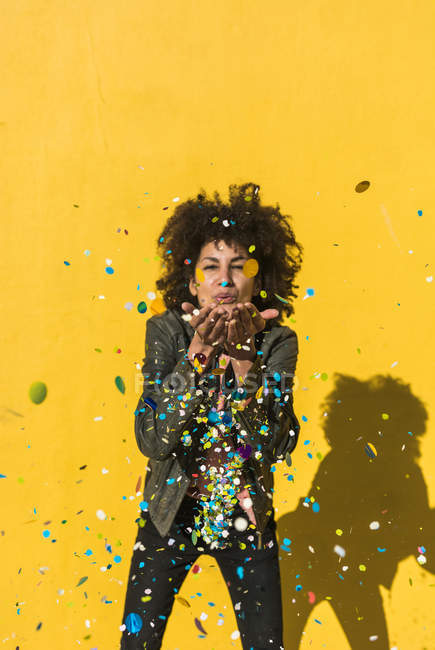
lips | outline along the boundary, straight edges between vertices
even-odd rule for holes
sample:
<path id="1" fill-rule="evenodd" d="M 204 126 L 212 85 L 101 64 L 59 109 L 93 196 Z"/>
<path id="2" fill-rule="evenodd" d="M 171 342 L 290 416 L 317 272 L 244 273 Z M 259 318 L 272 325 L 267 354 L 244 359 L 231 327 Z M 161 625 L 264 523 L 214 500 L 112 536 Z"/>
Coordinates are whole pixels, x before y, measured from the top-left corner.
<path id="1" fill-rule="evenodd" d="M 225 303 L 232 302 L 235 300 L 235 296 L 230 295 L 226 294 L 220 294 L 215 297 L 219 302 Z"/>

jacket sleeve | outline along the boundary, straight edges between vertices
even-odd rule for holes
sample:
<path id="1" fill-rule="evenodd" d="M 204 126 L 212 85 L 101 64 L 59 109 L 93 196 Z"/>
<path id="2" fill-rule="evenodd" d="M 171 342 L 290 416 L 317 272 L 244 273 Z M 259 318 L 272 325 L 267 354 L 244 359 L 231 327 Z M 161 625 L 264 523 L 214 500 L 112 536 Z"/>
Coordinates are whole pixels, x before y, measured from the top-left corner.
<path id="1" fill-rule="evenodd" d="M 241 424 L 245 425 L 248 435 L 247 443 L 251 445 L 254 458 L 263 463 L 270 465 L 285 456 L 288 464 L 291 465 L 291 454 L 295 448 L 299 437 L 300 425 L 293 409 L 293 383 L 298 353 L 298 342 L 296 332 L 286 327 L 280 337 L 272 347 L 268 358 L 265 364 L 258 355 L 240 387 L 245 389 L 246 393 L 245 399 L 241 401 L 239 413 Z"/>
<path id="2" fill-rule="evenodd" d="M 145 355 L 142 371 L 144 379 L 143 391 L 135 411 L 135 436 L 139 449 L 146 457 L 158 460 L 164 460 L 179 453 L 186 455 L 186 450 L 181 443 L 181 436 L 188 421 L 196 416 L 205 417 L 209 409 L 208 400 L 203 389 L 204 379 L 200 378 L 190 362 L 186 354 L 176 362 L 175 349 L 170 333 L 162 323 L 157 324 L 152 317 L 147 322 L 146 330 Z"/>

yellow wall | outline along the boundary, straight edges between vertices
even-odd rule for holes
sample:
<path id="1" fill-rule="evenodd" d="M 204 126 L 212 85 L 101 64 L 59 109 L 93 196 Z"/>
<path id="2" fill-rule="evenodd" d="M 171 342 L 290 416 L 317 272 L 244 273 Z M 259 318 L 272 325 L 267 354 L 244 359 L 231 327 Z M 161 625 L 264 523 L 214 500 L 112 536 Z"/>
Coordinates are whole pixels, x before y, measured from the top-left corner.
<path id="1" fill-rule="evenodd" d="M 433 648 L 434 549 L 427 516 L 435 501 L 433 421 L 434 296 L 433 267 L 434 7 L 431 1 L 245 2 L 103 2 L 15 1 L 2 5 L 0 133 L 1 143 L 2 399 L 1 478 L 1 535 L 2 571 L 1 640 L 4 648 L 118 648 L 123 602 L 140 498 L 134 491 L 147 463 L 134 442 L 135 373 L 144 353 L 145 316 L 135 308 L 153 289 L 159 269 L 153 242 L 175 202 L 193 196 L 201 187 L 226 193 L 230 182 L 259 182 L 264 203 L 279 203 L 283 212 L 292 215 L 296 234 L 306 249 L 294 322 L 300 345 L 294 406 L 302 424 L 301 442 L 294 456 L 295 482 L 288 483 L 285 464 L 276 466 L 276 518 L 294 514 L 300 499 L 315 493 L 321 508 L 310 537 L 323 536 L 329 554 L 336 543 L 348 549 L 355 541 L 349 522 L 369 540 L 369 522 L 381 518 L 382 492 L 400 490 L 394 504 L 396 533 L 389 533 L 383 558 L 393 572 L 391 588 L 380 587 L 384 613 L 367 608 L 364 628 L 374 634 L 385 615 L 392 646 L 401 650 Z M 237 625 L 226 588 L 211 557 L 203 556 L 199 575 L 189 574 L 180 593 L 192 604 L 189 610 L 177 601 L 165 635 L 164 649 L 241 648 L 240 641 L 229 641 Z M 394 378 L 384 405 L 382 393 L 367 405 L 357 400 L 335 432 L 345 437 L 348 417 L 355 416 L 357 433 L 377 446 L 383 411 L 390 413 L 390 443 L 376 457 L 388 470 L 380 486 L 363 476 L 371 466 L 362 441 L 346 458 L 336 446 L 333 469 L 316 491 L 315 478 L 328 451 L 322 403 L 336 386 L 336 372 L 353 378 L 363 382 L 378 374 Z M 345 650 L 350 647 L 334 610 L 324 599 L 310 614 L 300 648 Z M 421 422 L 417 413 L 393 395 L 396 380 L 402 380 L 427 409 L 426 435 L 420 439 L 421 458 L 412 460 L 394 446 L 396 429 L 410 431 Z M 311 576 L 304 566 L 301 592 L 296 594 L 292 574 L 302 557 L 293 554 L 283 587 L 286 626 L 307 597 Z M 419 567 L 417 544 L 398 562 L 389 550 L 408 528 L 422 526 L 415 539 L 426 548 L 427 567 Z M 343 495 L 361 495 L 364 488 L 370 502 L 359 522 L 360 503 L 339 517 Z M 38 380 L 48 384 L 47 400 L 37 406 L 28 399 L 29 384 Z M 199 639 L 193 619 L 206 611 L 207 640 Z M 375 584 L 383 562 L 363 575 Z M 365 193 L 355 193 L 355 184 L 366 179 L 372 184 Z M 126 380 L 125 396 L 113 384 L 118 374 Z M 354 554 L 350 571 L 359 578 L 360 557 Z M 361 636 L 359 648 L 381 647 Z M 115 275 L 105 273 L 106 259 L 112 260 Z M 225 625 L 217 626 L 217 612 L 225 613 Z M 100 508 L 108 515 L 104 522 L 95 515 Z M 331 577 L 331 594 L 340 580 Z M 356 598 L 357 587 L 343 595 Z M 286 630 L 289 649 L 293 632 Z M 418 466 L 424 483 L 418 487 Z"/>

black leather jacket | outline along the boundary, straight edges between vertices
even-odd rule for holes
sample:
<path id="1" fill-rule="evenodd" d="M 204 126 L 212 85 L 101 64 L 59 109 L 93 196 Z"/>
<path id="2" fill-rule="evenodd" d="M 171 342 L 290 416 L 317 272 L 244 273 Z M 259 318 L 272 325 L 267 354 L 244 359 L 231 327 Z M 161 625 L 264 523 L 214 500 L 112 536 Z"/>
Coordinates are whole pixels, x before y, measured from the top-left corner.
<path id="1" fill-rule="evenodd" d="M 146 327 L 145 355 L 142 368 L 144 385 L 135 414 L 135 436 L 140 451 L 149 459 L 143 495 L 153 522 L 162 537 L 167 535 L 191 480 L 190 470 L 197 447 L 197 442 L 207 425 L 207 413 L 215 405 L 219 379 L 210 370 L 199 375 L 190 362 L 186 354 L 195 331 L 176 309 L 170 309 L 148 319 Z M 272 464 L 285 457 L 288 465 L 292 463 L 290 456 L 298 441 L 300 426 L 294 413 L 292 388 L 298 352 L 297 334 L 287 326 L 277 326 L 266 328 L 255 336 L 257 357 L 243 383 L 251 402 L 242 410 L 233 411 L 236 421 L 247 434 L 244 442 L 252 446 L 252 454 L 244 463 L 244 474 L 247 479 L 260 539 L 272 511 L 273 487 L 273 474 L 270 470 Z M 257 402 L 258 388 L 263 385 L 268 387 L 268 393 L 263 387 L 262 402 Z M 191 434 L 191 445 L 186 447 L 184 435 Z M 234 379 L 231 362 L 226 371 Z M 232 391 L 238 387 L 235 381 Z"/>

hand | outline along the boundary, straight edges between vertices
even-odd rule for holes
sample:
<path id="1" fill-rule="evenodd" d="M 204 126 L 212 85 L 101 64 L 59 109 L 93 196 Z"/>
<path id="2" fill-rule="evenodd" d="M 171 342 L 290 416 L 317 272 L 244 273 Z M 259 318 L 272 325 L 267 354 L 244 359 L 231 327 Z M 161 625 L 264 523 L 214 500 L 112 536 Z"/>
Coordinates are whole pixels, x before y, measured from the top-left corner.
<path id="1" fill-rule="evenodd" d="M 195 331 L 195 335 L 200 342 L 209 347 L 213 346 L 222 345 L 226 337 L 225 324 L 227 317 L 227 311 L 216 303 L 211 303 L 199 310 L 192 304 L 188 302 L 183 302 L 181 306 L 184 312 L 193 315 L 189 323 Z M 197 310 L 197 314 L 193 313 Z"/>
<path id="2" fill-rule="evenodd" d="M 254 338 L 257 333 L 263 330 L 266 324 L 266 320 L 276 318 L 279 314 L 278 310 L 274 309 L 267 309 L 260 313 L 250 301 L 245 303 L 238 303 L 232 312 L 231 317 L 225 326 L 227 330 L 227 336 L 224 345 L 226 352 L 233 358 L 240 360 L 254 360 L 256 355 L 255 340 Z M 249 346 L 249 350 L 245 350 L 242 346 Z"/>

